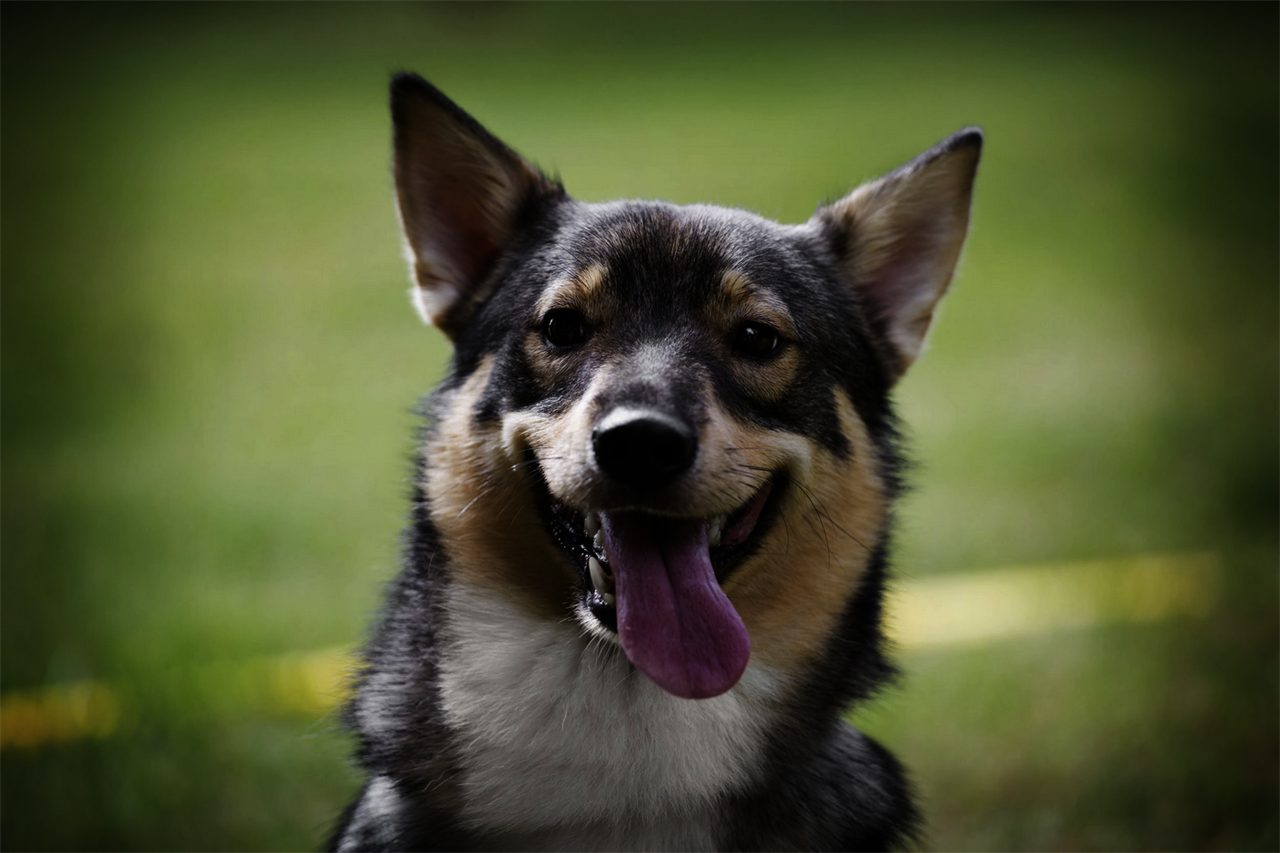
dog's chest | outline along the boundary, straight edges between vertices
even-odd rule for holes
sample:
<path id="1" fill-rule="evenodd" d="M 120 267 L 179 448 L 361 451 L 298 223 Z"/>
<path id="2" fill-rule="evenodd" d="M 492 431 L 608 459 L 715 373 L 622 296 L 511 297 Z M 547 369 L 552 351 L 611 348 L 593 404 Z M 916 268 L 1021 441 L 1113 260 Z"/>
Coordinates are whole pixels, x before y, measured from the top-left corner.
<path id="1" fill-rule="evenodd" d="M 587 637 L 577 623 L 536 621 L 499 597 L 456 586 L 449 591 L 447 641 L 441 684 L 445 717 L 456 735 L 466 807 L 463 820 L 472 828 L 518 846 L 699 849 L 714 846 L 718 827 L 718 797 L 745 787 L 756 779 L 768 715 L 766 674 L 750 669 L 736 689 L 713 699 L 694 701 L 671 697 L 630 667 L 621 651 L 609 641 Z"/>

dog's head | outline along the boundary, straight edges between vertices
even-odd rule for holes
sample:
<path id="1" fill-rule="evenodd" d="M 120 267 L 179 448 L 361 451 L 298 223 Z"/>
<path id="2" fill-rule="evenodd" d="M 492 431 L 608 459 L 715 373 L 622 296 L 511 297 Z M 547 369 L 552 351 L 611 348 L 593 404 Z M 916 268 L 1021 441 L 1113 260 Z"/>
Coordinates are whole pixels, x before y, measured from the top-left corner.
<path id="1" fill-rule="evenodd" d="M 425 491 L 460 580 L 488 587 L 554 619 L 572 612 L 590 631 L 618 641 L 634 665 L 671 694 L 691 698 L 713 697 L 735 686 L 750 659 L 778 674 L 792 671 L 818 655 L 883 535 L 894 484 L 889 389 L 919 353 L 938 301 L 948 287 L 966 233 L 971 189 L 982 142 L 978 130 L 961 131 L 898 170 L 823 208 L 803 225 L 783 226 L 739 210 L 649 202 L 578 203 L 422 79 L 403 74 L 392 83 L 396 188 L 418 309 L 454 342 L 457 354 L 431 433 Z"/>

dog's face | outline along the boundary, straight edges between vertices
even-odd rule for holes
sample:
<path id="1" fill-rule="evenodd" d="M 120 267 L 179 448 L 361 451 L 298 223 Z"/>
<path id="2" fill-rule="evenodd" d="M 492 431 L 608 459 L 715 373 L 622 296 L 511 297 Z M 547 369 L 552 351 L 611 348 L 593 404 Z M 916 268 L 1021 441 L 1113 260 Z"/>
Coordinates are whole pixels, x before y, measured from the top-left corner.
<path id="1" fill-rule="evenodd" d="M 896 488 L 888 391 L 917 354 L 962 246 L 981 136 L 962 131 L 901 169 L 821 210 L 804 225 L 782 226 L 741 211 L 640 201 L 594 205 L 575 202 L 421 79 L 405 75 L 393 86 L 397 191 L 420 311 L 454 340 L 454 372 L 436 398 L 424 487 L 456 581 L 501 596 L 540 618 L 579 620 L 588 631 L 620 644 L 632 664 L 674 696 L 705 699 L 733 688 L 750 662 L 781 683 L 819 654 L 886 529 L 887 510 Z"/>

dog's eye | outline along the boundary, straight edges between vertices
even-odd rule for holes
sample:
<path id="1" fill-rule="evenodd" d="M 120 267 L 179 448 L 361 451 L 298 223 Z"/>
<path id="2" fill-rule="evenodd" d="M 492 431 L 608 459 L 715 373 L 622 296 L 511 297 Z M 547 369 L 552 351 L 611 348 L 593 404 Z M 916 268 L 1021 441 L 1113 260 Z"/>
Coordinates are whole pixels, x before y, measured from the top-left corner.
<path id="1" fill-rule="evenodd" d="M 735 333 L 732 344 L 735 351 L 756 358 L 767 358 L 777 351 L 780 343 L 780 336 L 776 329 L 762 323 L 750 322 L 740 326 Z"/>
<path id="2" fill-rule="evenodd" d="M 554 309 L 545 316 L 543 323 L 543 334 L 546 340 L 555 347 L 565 348 L 575 346 L 585 342 L 590 333 L 584 317 L 578 312 L 572 309 Z"/>

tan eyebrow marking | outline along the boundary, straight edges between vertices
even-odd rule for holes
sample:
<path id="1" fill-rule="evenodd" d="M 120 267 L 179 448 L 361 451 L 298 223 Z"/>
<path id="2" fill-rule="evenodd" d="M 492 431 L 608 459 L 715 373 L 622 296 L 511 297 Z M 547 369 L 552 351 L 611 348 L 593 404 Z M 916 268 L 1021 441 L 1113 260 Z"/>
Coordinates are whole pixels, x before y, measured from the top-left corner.
<path id="1" fill-rule="evenodd" d="M 794 335 L 794 327 L 790 313 L 782 302 L 775 295 L 757 286 L 744 272 L 737 270 L 728 270 L 721 277 L 719 300 L 726 321 L 730 323 L 742 318 L 753 318 L 769 322 L 785 335 Z"/>
<path id="2" fill-rule="evenodd" d="M 555 307 L 588 304 L 598 299 L 603 290 L 607 271 L 603 264 L 596 263 L 571 275 L 560 282 L 549 287 L 537 304 L 537 310 L 540 316 Z"/>
<path id="3" fill-rule="evenodd" d="M 724 273 L 721 280 L 721 293 L 723 298 L 730 303 L 737 304 L 751 300 L 758 293 L 757 289 L 742 272 L 735 270 L 729 270 Z"/>

